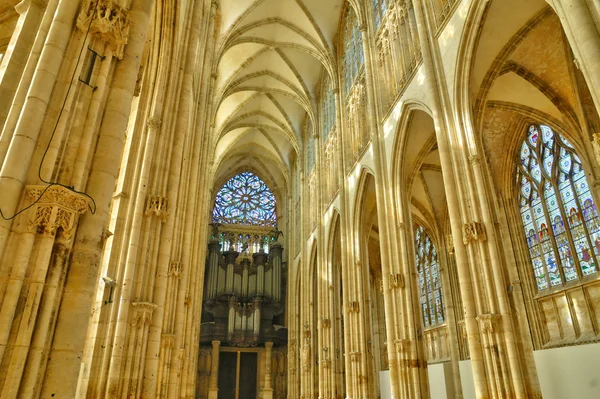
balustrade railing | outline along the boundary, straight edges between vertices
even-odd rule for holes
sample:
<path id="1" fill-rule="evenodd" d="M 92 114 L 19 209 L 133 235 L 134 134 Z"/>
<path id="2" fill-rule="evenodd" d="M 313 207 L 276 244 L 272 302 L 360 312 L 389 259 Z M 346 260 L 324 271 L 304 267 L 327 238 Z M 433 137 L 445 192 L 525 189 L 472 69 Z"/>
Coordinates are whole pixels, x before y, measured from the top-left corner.
<path id="1" fill-rule="evenodd" d="M 424 340 L 426 348 L 428 362 L 433 363 L 446 361 L 450 359 L 450 346 L 448 332 L 446 325 L 442 325 L 424 331 Z"/>

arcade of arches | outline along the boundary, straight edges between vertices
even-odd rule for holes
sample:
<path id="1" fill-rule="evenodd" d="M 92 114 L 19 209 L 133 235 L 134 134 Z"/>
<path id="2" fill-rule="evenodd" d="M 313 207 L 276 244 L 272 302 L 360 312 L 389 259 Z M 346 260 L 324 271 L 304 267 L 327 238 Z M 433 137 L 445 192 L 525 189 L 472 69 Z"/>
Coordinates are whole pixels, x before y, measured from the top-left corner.
<path id="1" fill-rule="evenodd" d="M 600 398 L 600 21 L 599 0 L 1 0 L 0 9 L 0 398 L 369 399 L 451 398 Z"/>

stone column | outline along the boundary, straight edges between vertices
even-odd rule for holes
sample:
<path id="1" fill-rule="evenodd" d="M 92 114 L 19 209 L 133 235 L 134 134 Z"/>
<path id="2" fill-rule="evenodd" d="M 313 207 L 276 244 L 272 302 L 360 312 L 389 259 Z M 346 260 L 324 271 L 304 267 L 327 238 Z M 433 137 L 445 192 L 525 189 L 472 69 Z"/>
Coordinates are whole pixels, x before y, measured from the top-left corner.
<path id="1" fill-rule="evenodd" d="M 271 380 L 272 380 L 271 371 L 271 362 L 273 342 L 265 342 L 265 379 L 263 391 L 262 395 L 262 399 L 273 399 L 273 391 Z"/>
<path id="2" fill-rule="evenodd" d="M 219 359 L 219 355 L 220 341 L 214 340 L 212 343 L 212 361 L 210 378 L 209 383 L 209 388 L 208 399 L 217 399 L 218 395 L 218 381 Z"/>
<path id="3" fill-rule="evenodd" d="M 94 214 L 84 214 L 79 223 L 67 280 L 59 313 L 48 369 L 41 396 L 49 397 L 53 394 L 57 397 L 75 397 L 77 380 L 65 381 L 64 375 L 75 375 L 79 374 L 89 319 L 99 277 L 98 273 L 102 248 L 110 212 L 110 204 L 123 150 L 124 140 L 142 53 L 145 46 L 153 0 L 133 0 L 130 12 L 131 28 L 123 59 L 116 63 L 100 130 L 86 191 L 95 199 L 97 209 Z M 77 7 L 78 2 L 63 2 L 64 3 Z M 69 21 L 74 21 L 74 13 Z"/>
<path id="4" fill-rule="evenodd" d="M 22 108 L 26 100 L 27 93 L 34 75 L 43 48 L 58 5 L 59 0 L 49 0 L 42 21 L 38 27 L 34 43 L 28 55 L 27 62 L 22 74 L 17 90 L 13 97 L 9 109 L 7 105 L 6 115 L 0 114 L 0 165 L 4 162 L 5 156 L 9 145 Z"/>
<path id="5" fill-rule="evenodd" d="M 57 9 L 35 73 L 28 91 L 28 96 L 23 108 L 0 172 L 0 207 L 6 218 L 12 216 L 15 212 L 24 187 L 30 163 L 50 99 L 51 94 L 60 69 L 61 63 L 74 27 L 74 22 L 79 4 L 77 1 L 61 1 Z M 0 253 L 3 253 L 10 227 L 12 221 L 0 220 Z"/>
<path id="6" fill-rule="evenodd" d="M 577 66 L 582 72 L 587 82 L 588 86 L 596 107 L 596 111 L 600 114 L 600 27 L 596 26 L 594 19 L 586 0 L 552 0 L 551 2 L 561 20 L 564 29 L 573 51 L 576 58 L 575 62 Z"/>
<path id="7" fill-rule="evenodd" d="M 463 225 L 460 207 L 460 201 L 451 154 L 451 149 L 447 135 L 439 89 L 436 84 L 434 65 L 430 40 L 426 27 L 426 23 L 421 0 L 413 0 L 413 4 L 420 38 L 422 42 L 423 67 L 428 80 L 431 84 L 435 130 L 443 176 L 445 192 L 447 200 L 451 229 L 453 237 L 463 237 Z M 454 241 L 456 262 L 465 319 L 465 325 L 470 355 L 476 395 L 479 398 L 489 398 L 488 381 L 483 355 L 481 340 L 478 327 L 477 314 L 473 285 L 467 250 L 462 240 L 458 239 Z"/>
<path id="8" fill-rule="evenodd" d="M 20 14 L 17 23 L 6 52 L 0 65 L 0 130 L 9 111 L 11 103 L 16 91 L 26 64 L 33 44 L 35 40 L 39 25 L 43 15 L 46 2 L 41 0 L 23 0 L 15 6 L 15 10 Z"/>
<path id="9" fill-rule="evenodd" d="M 60 231 L 61 238 L 71 239 L 78 215 L 84 213 L 88 208 L 88 200 L 85 196 L 74 193 L 62 186 L 54 186 L 47 190 L 45 186 L 27 186 L 27 193 L 33 199 L 40 198 L 35 207 L 29 225 L 30 232 L 43 232 L 43 236 L 38 241 L 38 250 L 33 260 L 32 270 L 24 297 L 24 304 L 15 342 L 11 355 L 4 385 L 1 395 L 4 398 L 17 398 L 23 374 L 31 346 L 31 341 L 39 315 L 39 309 L 42 304 L 42 295 L 50 295 L 46 290 L 46 281 L 56 234 Z"/>

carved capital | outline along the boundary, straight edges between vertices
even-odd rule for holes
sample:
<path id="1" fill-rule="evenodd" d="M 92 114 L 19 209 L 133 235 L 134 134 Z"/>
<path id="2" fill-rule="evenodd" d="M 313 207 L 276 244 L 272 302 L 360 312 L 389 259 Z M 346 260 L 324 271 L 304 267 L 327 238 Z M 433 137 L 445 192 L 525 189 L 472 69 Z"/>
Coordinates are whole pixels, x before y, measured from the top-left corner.
<path id="1" fill-rule="evenodd" d="M 159 130 L 162 124 L 162 119 L 158 117 L 154 116 L 148 119 L 146 123 L 148 128 L 152 130 Z"/>
<path id="2" fill-rule="evenodd" d="M 406 339 L 396 339 L 392 342 L 394 342 L 396 348 L 396 352 L 398 353 L 402 353 L 407 352 L 410 348 L 410 340 Z"/>
<path id="3" fill-rule="evenodd" d="M 501 324 L 500 322 L 502 317 L 498 314 L 484 314 L 477 317 L 477 322 L 478 320 L 481 332 L 486 333 L 491 333 L 500 331 Z"/>
<path id="4" fill-rule="evenodd" d="M 168 216 L 168 200 L 166 197 L 158 196 L 150 196 L 147 200 L 145 215 L 149 216 L 153 214 L 157 216 L 162 222 L 165 222 Z"/>
<path id="5" fill-rule="evenodd" d="M 115 55 L 118 59 L 122 59 L 124 54 L 124 49 L 127 42 L 130 28 L 130 16 L 129 12 L 114 1 L 110 0 L 85 0 L 77 19 L 77 26 L 81 31 L 90 33 L 111 46 Z"/>
<path id="6" fill-rule="evenodd" d="M 147 302 L 133 302 L 132 305 L 134 308 L 134 325 L 141 326 L 149 324 L 151 321 L 153 312 L 157 305 L 153 303 Z"/>
<path id="7" fill-rule="evenodd" d="M 391 290 L 397 288 L 403 288 L 405 287 L 405 283 L 404 278 L 400 273 L 394 273 L 396 274 L 391 274 L 390 273 L 388 283 L 390 291 Z"/>
<path id="8" fill-rule="evenodd" d="M 175 334 L 162 334 L 162 346 L 165 348 L 169 349 L 173 347 L 174 346 L 175 338 Z"/>
<path id="9" fill-rule="evenodd" d="M 349 313 L 358 313 L 360 308 L 359 303 L 358 301 L 350 301 L 347 307 L 348 314 Z"/>
<path id="10" fill-rule="evenodd" d="M 171 261 L 169 268 L 168 275 L 173 277 L 178 278 L 180 277 L 183 269 L 183 265 L 182 263 L 173 261 L 172 263 Z"/>
<path id="11" fill-rule="evenodd" d="M 54 236 L 59 228 L 62 228 L 62 237 L 68 240 L 72 237 L 78 215 L 84 213 L 88 208 L 90 201 L 88 197 L 77 193 L 65 187 L 57 185 L 49 186 L 42 186 L 32 185 L 26 187 L 27 195 L 36 203 L 33 206 L 34 212 L 28 224 L 29 231 L 40 233 L 50 237 Z"/>
<path id="12" fill-rule="evenodd" d="M 465 246 L 472 242 L 477 240 L 484 241 L 487 239 L 485 228 L 483 224 L 479 222 L 471 222 L 463 225 L 463 241 Z"/>

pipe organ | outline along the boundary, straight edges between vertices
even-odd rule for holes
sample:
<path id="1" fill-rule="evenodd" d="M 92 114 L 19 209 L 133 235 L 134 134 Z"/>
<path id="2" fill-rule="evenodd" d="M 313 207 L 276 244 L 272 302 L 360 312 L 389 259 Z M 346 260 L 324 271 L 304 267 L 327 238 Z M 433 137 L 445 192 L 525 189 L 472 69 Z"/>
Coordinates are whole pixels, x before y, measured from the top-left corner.
<path id="1" fill-rule="evenodd" d="M 224 345 L 240 347 L 255 347 L 267 342 L 272 342 L 276 345 L 285 345 L 287 340 L 287 329 L 277 323 L 278 316 L 282 315 L 284 310 L 284 265 L 282 261 L 283 248 L 279 240 L 281 234 L 279 230 L 261 226 L 242 226 L 213 224 L 211 238 L 208 244 L 208 252 L 205 277 L 201 335 L 201 342 L 207 344 L 214 340 L 221 341 Z"/>

